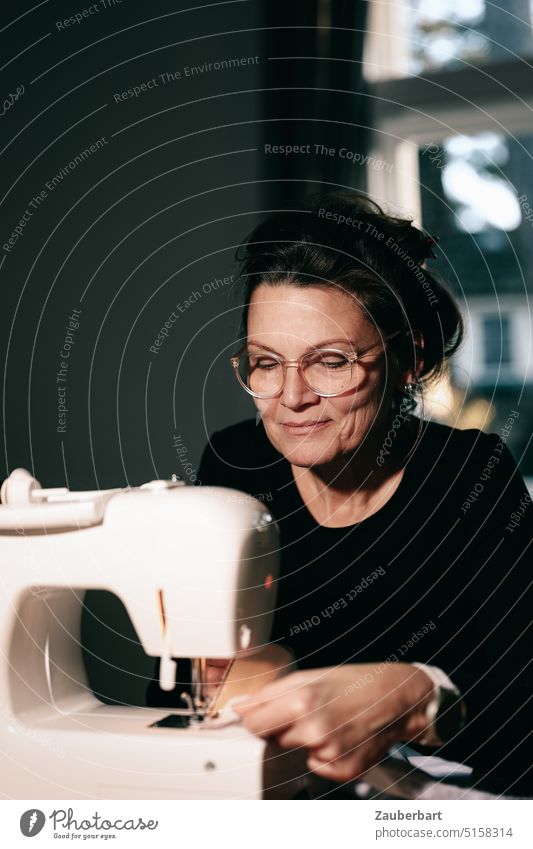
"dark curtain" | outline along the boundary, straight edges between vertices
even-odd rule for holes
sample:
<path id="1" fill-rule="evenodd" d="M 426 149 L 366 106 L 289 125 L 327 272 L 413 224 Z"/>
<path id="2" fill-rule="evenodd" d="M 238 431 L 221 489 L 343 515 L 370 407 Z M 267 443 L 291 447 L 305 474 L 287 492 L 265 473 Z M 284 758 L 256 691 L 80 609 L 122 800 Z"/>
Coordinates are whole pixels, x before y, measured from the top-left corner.
<path id="1" fill-rule="evenodd" d="M 364 154 L 368 147 L 367 98 L 362 73 L 362 59 L 367 2 L 336 2 L 332 0 L 299 0 L 290 3 L 282 2 L 264 3 L 263 21 L 264 55 L 270 58 L 264 63 L 263 134 L 264 168 L 263 172 L 265 208 L 276 208 L 294 203 L 312 191 L 340 184 L 365 190 L 365 168 L 347 158 L 346 151 Z M 265 150 L 264 145 L 309 146 L 309 152 L 269 154 Z"/>

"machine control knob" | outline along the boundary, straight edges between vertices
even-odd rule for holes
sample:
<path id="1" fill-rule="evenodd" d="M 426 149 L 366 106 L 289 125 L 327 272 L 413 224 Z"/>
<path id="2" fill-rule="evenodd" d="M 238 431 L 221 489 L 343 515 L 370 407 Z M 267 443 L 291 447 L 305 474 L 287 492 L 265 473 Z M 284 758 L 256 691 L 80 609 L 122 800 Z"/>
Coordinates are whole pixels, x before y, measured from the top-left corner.
<path id="1" fill-rule="evenodd" d="M 264 530 L 269 527 L 273 520 L 271 513 L 262 511 L 256 514 L 256 520 L 254 526 L 256 530 L 260 531 Z"/>
<path id="2" fill-rule="evenodd" d="M 186 485 L 185 481 L 181 480 L 152 480 L 141 485 L 139 489 L 157 492 L 167 490 Z"/>
<path id="3" fill-rule="evenodd" d="M 26 469 L 20 468 L 16 468 L 3 482 L 0 491 L 0 499 L 2 503 L 16 506 L 30 504 L 32 501 L 33 491 L 41 489 L 41 484 Z"/>

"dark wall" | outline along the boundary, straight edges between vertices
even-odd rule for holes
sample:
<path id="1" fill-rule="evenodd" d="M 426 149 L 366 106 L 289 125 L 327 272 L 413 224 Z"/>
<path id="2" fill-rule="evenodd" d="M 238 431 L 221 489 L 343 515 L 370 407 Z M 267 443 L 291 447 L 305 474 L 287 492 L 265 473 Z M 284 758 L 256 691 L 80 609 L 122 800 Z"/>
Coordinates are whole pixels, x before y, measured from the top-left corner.
<path id="1" fill-rule="evenodd" d="M 360 52 L 362 37 L 360 4 L 253 2 L 235 0 L 205 5 L 158 0 L 149 5 L 131 0 L 98 0 L 97 4 L 48 3 L 5 11 L 4 54 L 10 60 L 2 72 L 2 91 L 10 104 L 2 117 L 1 319 L 0 360 L 3 365 L 4 448 L 0 476 L 21 465 L 32 469 L 43 484 L 87 488 L 135 484 L 181 471 L 174 439 L 178 436 L 194 468 L 210 432 L 255 412 L 232 381 L 228 359 L 234 348 L 240 302 L 230 286 L 235 248 L 266 209 L 294 203 L 323 184 L 364 185 L 363 168 L 337 156 L 341 144 L 362 152 L 366 122 L 359 117 Z M 264 144 L 295 144 L 310 144 L 310 155 L 268 155 Z M 154 342 L 174 310 L 175 320 L 159 348 Z M 335 147 L 335 156 L 315 151 L 314 144 Z M 66 337 L 70 316 L 75 316 L 73 341 Z M 82 20 L 64 23 L 78 13 Z M 65 338 L 71 346 L 63 357 Z"/>
<path id="2" fill-rule="evenodd" d="M 192 456 L 198 454 L 225 398 L 209 372 L 214 357 L 229 355 L 237 321 L 224 278 L 231 276 L 234 246 L 252 224 L 259 202 L 258 175 L 259 102 L 257 93 L 264 59 L 257 40 L 257 4 L 229 2 L 180 13 L 177 4 L 160 0 L 152 4 L 123 0 L 58 31 L 56 22 L 74 13 L 72 3 L 51 3 L 41 6 L 4 31 L 4 56 L 17 57 L 3 72 L 3 93 L 25 91 L 2 118 L 3 142 L 1 249 L 2 308 L 1 359 L 4 369 L 5 446 L 1 474 L 20 464 L 33 469 L 44 484 L 87 488 L 136 483 L 177 472 L 174 435 L 179 433 Z M 61 355 L 70 315 L 80 318 L 67 358 Z M 173 310 L 179 315 L 160 348 L 153 343 Z M 250 58 L 250 64 L 209 70 L 205 63 Z M 186 66 L 204 66 L 204 73 L 187 76 Z M 20 237 L 7 241 L 25 214 Z M 145 90 L 123 98 L 123 92 L 145 84 Z M 59 403 L 69 410 L 61 418 Z"/>
<path id="3" fill-rule="evenodd" d="M 255 412 L 230 373 L 229 356 L 235 349 L 240 301 L 232 286 L 235 248 L 268 209 L 300 203 L 309 192 L 329 185 L 364 186 L 364 168 L 338 155 L 342 146 L 364 154 L 366 139 L 360 56 L 365 3 L 229 1 L 216 3 L 120 0 L 99 0 L 93 3 L 48 2 L 3 10 L 2 131 L 0 250 L 0 350 L 3 424 L 0 480 L 17 466 L 25 466 L 45 485 L 85 489 L 127 485 L 181 473 L 190 484 L 209 433 Z M 141 703 L 154 662 L 144 655 L 120 602 L 109 593 L 93 592 L 88 594 L 82 634 L 92 686 L 102 699 Z M 309 145 L 309 154 L 270 154 L 267 145 Z"/>

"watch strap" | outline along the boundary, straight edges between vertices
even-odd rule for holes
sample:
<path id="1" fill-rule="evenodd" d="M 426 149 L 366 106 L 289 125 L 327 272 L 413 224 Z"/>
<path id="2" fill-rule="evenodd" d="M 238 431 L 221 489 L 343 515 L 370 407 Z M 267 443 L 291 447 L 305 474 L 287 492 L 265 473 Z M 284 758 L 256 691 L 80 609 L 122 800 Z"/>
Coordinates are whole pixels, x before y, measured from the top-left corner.
<path id="1" fill-rule="evenodd" d="M 461 699 L 461 693 L 444 672 L 439 667 L 427 665 L 422 663 L 414 662 L 412 665 L 423 670 L 432 681 L 434 686 L 433 696 L 426 708 L 425 717 L 426 715 L 427 728 L 422 737 L 416 741 L 423 745 L 436 746 L 441 745 L 464 725 L 464 708 L 461 712 L 456 724 L 458 728 L 450 734 L 447 727 L 450 723 L 439 721 L 439 714 L 441 707 L 449 713 L 451 704 L 459 704 Z M 441 727 L 446 727 L 447 732 L 443 737 Z"/>

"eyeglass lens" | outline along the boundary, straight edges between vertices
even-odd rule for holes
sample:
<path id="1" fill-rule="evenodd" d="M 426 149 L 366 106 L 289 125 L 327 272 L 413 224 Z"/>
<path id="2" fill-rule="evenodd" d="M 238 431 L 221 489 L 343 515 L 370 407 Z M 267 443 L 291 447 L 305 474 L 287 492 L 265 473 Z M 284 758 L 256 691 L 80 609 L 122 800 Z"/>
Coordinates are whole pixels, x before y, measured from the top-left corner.
<path id="1" fill-rule="evenodd" d="M 326 349 L 309 353 L 301 359 L 301 370 L 307 386 L 318 394 L 331 395 L 340 393 L 355 386 L 355 370 L 349 358 L 341 352 Z M 283 386 L 285 370 L 280 360 L 268 354 L 262 353 L 242 353 L 239 363 L 239 373 L 241 381 L 255 394 L 266 396 L 279 394 Z"/>

